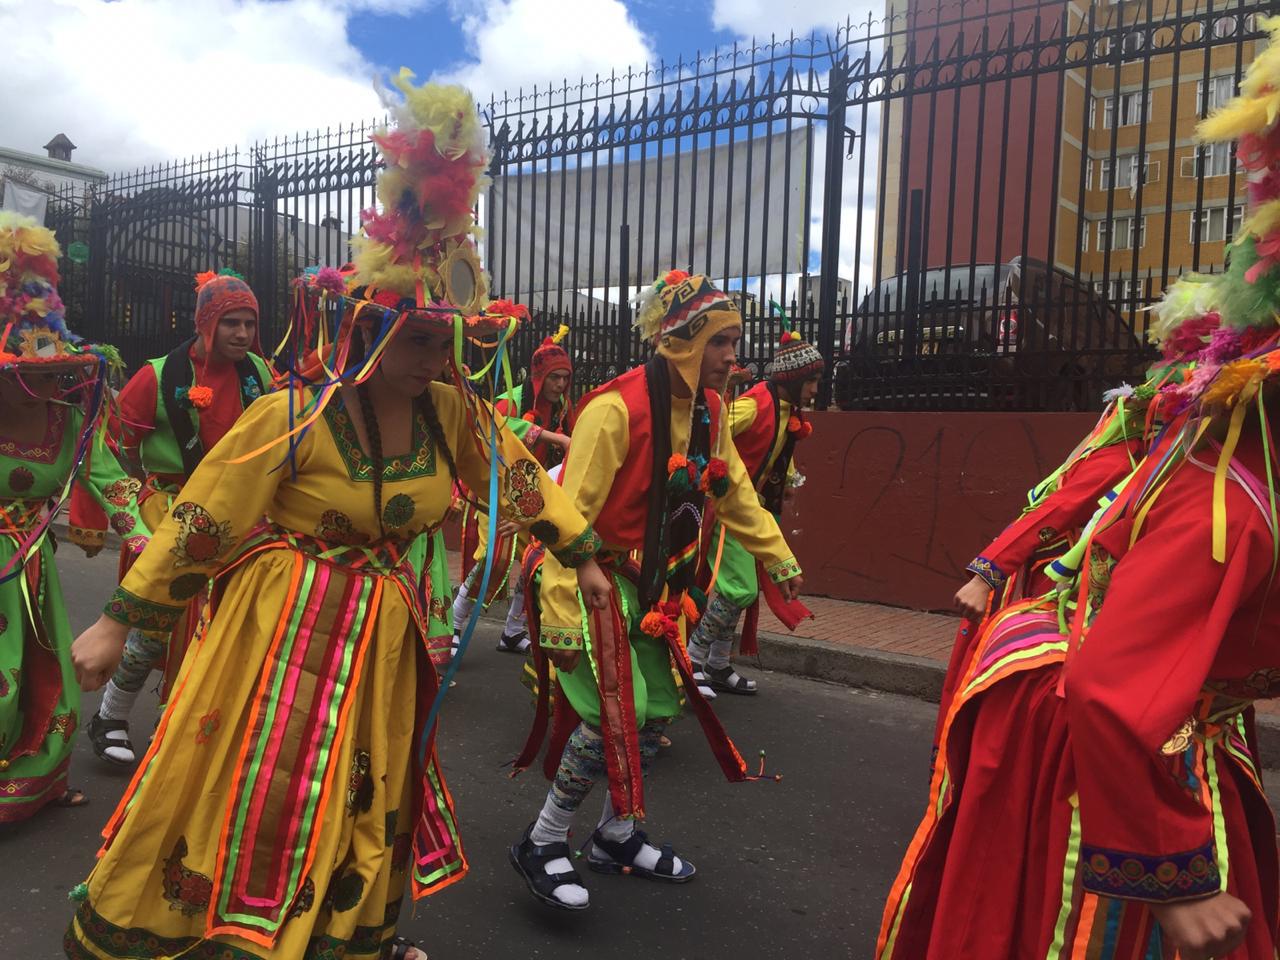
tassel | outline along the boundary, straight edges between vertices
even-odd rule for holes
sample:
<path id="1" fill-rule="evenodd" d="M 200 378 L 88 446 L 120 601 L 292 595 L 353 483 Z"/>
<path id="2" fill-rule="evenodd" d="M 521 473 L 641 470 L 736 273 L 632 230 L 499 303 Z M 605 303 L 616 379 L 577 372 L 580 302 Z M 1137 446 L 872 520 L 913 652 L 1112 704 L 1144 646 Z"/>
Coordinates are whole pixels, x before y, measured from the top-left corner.
<path id="1" fill-rule="evenodd" d="M 88 898 L 88 888 L 87 883 L 82 882 L 72 887 L 68 893 L 68 899 L 73 902 L 80 903 L 85 902 Z"/>

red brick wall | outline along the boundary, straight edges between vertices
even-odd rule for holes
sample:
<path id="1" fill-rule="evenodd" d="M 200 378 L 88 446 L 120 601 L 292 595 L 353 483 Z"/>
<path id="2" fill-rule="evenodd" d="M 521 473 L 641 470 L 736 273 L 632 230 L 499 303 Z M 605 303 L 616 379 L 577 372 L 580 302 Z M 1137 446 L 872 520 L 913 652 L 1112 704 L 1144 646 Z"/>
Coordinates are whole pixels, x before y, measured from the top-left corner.
<path id="1" fill-rule="evenodd" d="M 949 608 L 952 594 L 967 576 L 963 567 L 1021 510 L 1027 489 L 1053 470 L 1095 422 L 1095 414 L 815 412 L 813 436 L 797 447 L 797 463 L 806 479 L 782 525 L 805 571 L 806 592 L 852 600 L 871 601 L 925 610 Z"/>

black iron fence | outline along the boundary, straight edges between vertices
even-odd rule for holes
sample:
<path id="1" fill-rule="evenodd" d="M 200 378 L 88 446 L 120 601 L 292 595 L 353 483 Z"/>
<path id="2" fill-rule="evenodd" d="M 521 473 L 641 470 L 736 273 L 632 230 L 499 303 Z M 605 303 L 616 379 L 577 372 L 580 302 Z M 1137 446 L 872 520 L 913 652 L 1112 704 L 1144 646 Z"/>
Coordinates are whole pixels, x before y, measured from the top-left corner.
<path id="1" fill-rule="evenodd" d="M 850 408 L 1058 410 L 1097 407 L 1103 388 L 1140 377 L 1150 357 L 1142 311 L 1181 272 L 1220 269 L 1242 213 L 1245 183 L 1230 149 L 1199 149 L 1192 140 L 1197 120 L 1232 96 L 1259 42 L 1264 0 L 1127 0 L 1079 4 L 1000 0 L 929 7 L 894 2 L 886 19 L 844 24 L 832 35 L 740 45 L 656 67 L 494 99 L 483 107 L 494 147 L 493 180 L 478 208 L 494 293 L 528 303 L 536 317 L 515 348 L 520 358 L 565 321 L 581 386 L 599 382 L 644 358 L 646 349 L 631 330 L 631 296 L 673 265 L 709 274 L 738 298 L 744 314 L 743 362 L 760 373 L 782 328 L 768 306 L 776 300 L 830 361 L 821 402 Z M 64 197 L 49 214 L 65 245 L 80 240 L 88 254 L 65 263 L 65 289 L 86 333 L 118 343 L 131 363 L 166 350 L 189 329 L 195 272 L 232 265 L 247 275 L 263 301 L 264 341 L 283 329 L 288 279 L 307 265 L 344 263 L 363 208 L 371 205 L 378 160 L 369 137 L 376 124 L 358 124 L 117 175 L 86 198 Z"/>

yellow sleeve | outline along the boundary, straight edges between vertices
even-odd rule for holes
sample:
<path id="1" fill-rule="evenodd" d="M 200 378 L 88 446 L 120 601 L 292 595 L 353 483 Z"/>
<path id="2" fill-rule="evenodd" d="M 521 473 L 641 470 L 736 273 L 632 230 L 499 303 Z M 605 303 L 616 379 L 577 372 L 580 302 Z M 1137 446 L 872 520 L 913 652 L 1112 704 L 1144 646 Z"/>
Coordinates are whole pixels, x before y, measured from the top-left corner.
<path id="1" fill-rule="evenodd" d="M 728 418 L 723 418 L 720 433 L 719 446 L 727 465 L 730 484 L 729 492 L 716 503 L 716 517 L 749 553 L 764 564 L 765 570 L 774 582 L 782 582 L 800 574 L 801 570 L 790 548 L 783 537 L 777 521 L 761 504 L 731 437 Z"/>
<path id="2" fill-rule="evenodd" d="M 629 449 L 628 415 L 620 393 L 608 392 L 594 399 L 582 412 L 574 429 L 574 437 L 564 467 L 562 479 L 564 492 L 588 521 L 594 523 L 611 492 L 613 480 L 621 467 Z M 543 565 L 540 595 L 541 615 L 541 645 L 549 648 L 574 649 L 583 647 L 580 611 L 576 575 L 555 556 L 548 553 Z"/>
<path id="3" fill-rule="evenodd" d="M 595 555 L 601 543 L 590 523 L 574 506 L 573 500 L 551 478 L 528 450 L 507 426 L 507 418 L 498 415 L 499 516 L 517 523 L 548 546 L 548 551 L 567 567 L 579 566 Z M 481 401 L 478 408 L 477 425 L 483 440 L 479 442 L 467 422 L 462 400 L 455 390 L 447 386 L 432 384 L 433 398 L 438 411 L 448 410 L 450 414 L 441 421 L 450 431 L 449 440 L 462 482 L 482 500 L 487 500 L 490 486 L 487 436 L 495 414 L 489 405 Z"/>
<path id="4" fill-rule="evenodd" d="M 735 438 L 752 427 L 759 413 L 759 406 L 752 398 L 740 397 L 728 403 L 728 419 L 730 434 Z"/>
<path id="5" fill-rule="evenodd" d="M 289 432 L 288 391 L 262 397 L 251 405 L 213 449 L 208 452 L 175 499 L 174 506 L 154 532 L 152 538 L 109 601 L 105 612 L 115 620 L 143 631 L 168 632 L 195 596 L 267 514 L 281 480 L 290 474 L 288 468 L 274 469 L 288 449 L 284 443 L 241 464 L 228 462 Z M 310 438 L 304 437 L 297 453 L 299 470 L 304 466 Z"/>

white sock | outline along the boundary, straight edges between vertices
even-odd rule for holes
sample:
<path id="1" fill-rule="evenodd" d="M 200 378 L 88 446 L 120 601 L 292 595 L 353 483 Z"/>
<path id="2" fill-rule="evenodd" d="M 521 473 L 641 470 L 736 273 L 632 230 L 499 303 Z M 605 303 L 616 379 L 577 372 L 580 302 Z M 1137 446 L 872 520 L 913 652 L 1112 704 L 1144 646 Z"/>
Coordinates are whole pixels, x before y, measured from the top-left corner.
<path id="1" fill-rule="evenodd" d="M 453 603 L 453 618 L 456 631 L 460 631 L 471 614 L 475 604 L 470 598 L 467 585 L 464 581 L 460 586 Z"/>
<path id="2" fill-rule="evenodd" d="M 104 686 L 102 700 L 98 712 L 105 719 L 127 722 L 131 711 L 141 691 L 124 691 L 112 679 Z"/>
<path id="3" fill-rule="evenodd" d="M 606 840 L 614 842 L 625 842 L 634 833 L 635 821 L 616 818 L 610 796 L 606 795 L 605 801 L 598 830 Z M 661 856 L 661 851 L 646 841 L 637 852 L 631 865 L 650 871 L 655 869 Z M 679 857 L 673 857 L 673 871 L 676 876 L 681 872 L 683 864 Z M 611 859 L 608 853 L 593 844 L 593 850 L 599 858 Z"/>
<path id="4" fill-rule="evenodd" d="M 565 810 L 556 805 L 549 794 L 530 833 L 530 839 L 538 845 L 560 842 L 567 842 L 569 829 L 575 812 Z M 569 906 L 585 906 L 589 899 L 588 891 L 578 883 L 557 885 L 552 891 L 552 897 Z M 568 873 L 574 868 L 568 858 L 557 858 L 546 863 L 543 870 L 549 875 Z"/>

